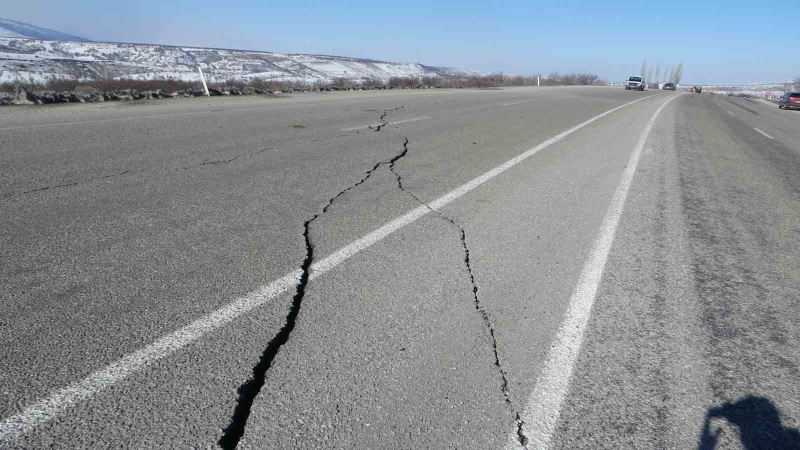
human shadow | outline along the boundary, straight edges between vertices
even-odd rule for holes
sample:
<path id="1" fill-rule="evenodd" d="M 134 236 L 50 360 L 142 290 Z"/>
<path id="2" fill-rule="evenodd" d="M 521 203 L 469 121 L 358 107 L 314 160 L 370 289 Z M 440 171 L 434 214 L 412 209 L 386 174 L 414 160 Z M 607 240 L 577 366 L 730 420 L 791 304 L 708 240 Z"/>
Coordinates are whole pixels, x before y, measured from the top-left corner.
<path id="1" fill-rule="evenodd" d="M 800 430 L 785 427 L 781 422 L 779 410 L 771 401 L 764 397 L 752 396 L 746 396 L 732 403 L 727 402 L 717 407 L 713 407 L 708 410 L 698 444 L 698 450 L 711 450 L 716 449 L 721 430 L 712 430 L 711 419 L 724 419 L 729 423 L 738 427 L 741 443 L 746 450 L 767 449 L 773 450 L 800 449 Z"/>

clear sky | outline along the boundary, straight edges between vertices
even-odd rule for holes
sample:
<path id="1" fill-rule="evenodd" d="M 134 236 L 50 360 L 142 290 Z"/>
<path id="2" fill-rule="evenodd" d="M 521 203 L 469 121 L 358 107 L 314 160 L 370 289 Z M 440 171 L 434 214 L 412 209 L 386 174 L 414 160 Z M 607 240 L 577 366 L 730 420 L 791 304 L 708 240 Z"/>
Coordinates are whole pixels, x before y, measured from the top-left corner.
<path id="1" fill-rule="evenodd" d="M 119 1 L 111 0 L 2 0 L 1 16 L 100 40 L 206 46 L 286 52 L 328 54 L 407 62 L 420 59 L 422 63 L 518 74 L 579 71 L 595 72 L 610 80 L 619 80 L 638 71 L 643 57 L 652 65 L 684 63 L 684 83 L 742 83 L 783 81 L 800 77 L 800 0 L 764 0 L 584 1 L 568 0 L 534 1 L 437 1 L 431 0 L 345 1 L 165 0 Z"/>

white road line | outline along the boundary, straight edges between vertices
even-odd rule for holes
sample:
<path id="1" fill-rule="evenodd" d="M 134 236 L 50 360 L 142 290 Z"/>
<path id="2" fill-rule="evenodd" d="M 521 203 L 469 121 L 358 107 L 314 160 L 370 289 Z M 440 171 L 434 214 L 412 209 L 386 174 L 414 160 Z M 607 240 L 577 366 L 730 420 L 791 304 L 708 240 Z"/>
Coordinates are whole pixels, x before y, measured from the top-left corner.
<path id="1" fill-rule="evenodd" d="M 522 416 L 524 422 L 523 433 L 529 438 L 528 449 L 547 449 L 558 422 L 561 405 L 568 391 L 571 376 L 582 345 L 583 338 L 597 292 L 629 189 L 644 146 L 657 118 L 668 103 L 678 97 L 671 97 L 660 106 L 649 120 L 639 139 L 627 164 L 601 224 L 600 230 L 589 256 L 584 265 L 577 285 L 570 299 L 565 318 L 560 327 L 538 380 L 529 398 Z M 509 434 L 505 448 L 508 450 L 520 448 L 516 430 Z"/>
<path id="2" fill-rule="evenodd" d="M 775 138 L 765 132 L 757 128 L 753 127 L 754 130 L 766 137 L 770 139 L 774 139 Z"/>
<path id="3" fill-rule="evenodd" d="M 522 100 L 524 101 L 519 101 L 502 104 L 501 106 L 505 107 L 510 106 L 526 103 L 533 101 L 534 100 Z"/>
<path id="4" fill-rule="evenodd" d="M 81 381 L 61 389 L 25 408 L 22 412 L 6 418 L 0 424 L 0 448 L 25 433 L 46 422 L 79 402 L 87 400 L 102 390 L 119 382 L 134 373 L 166 357 L 196 340 L 286 292 L 296 288 L 301 272 L 295 270 L 207 315 L 139 350 L 90 375 Z M 650 97 L 648 96 L 613 108 L 573 127 L 547 140 L 431 202 L 430 207 L 436 209 L 443 207 L 549 146 L 596 121 L 614 112 Z M 317 278 L 356 254 L 374 244 L 395 231 L 429 213 L 429 207 L 420 206 L 395 219 L 312 265 L 310 279 Z"/>
<path id="5" fill-rule="evenodd" d="M 777 104 L 764 99 L 758 98 L 757 101 L 768 107 L 772 108 L 784 117 L 791 117 L 800 120 L 800 114 L 795 113 L 792 111 L 786 111 L 785 110 L 786 114 L 781 114 L 785 111 L 780 111 Z"/>
<path id="6" fill-rule="evenodd" d="M 118 117 L 80 121 L 37 124 L 14 126 L 9 126 L 0 128 L 0 131 L 24 129 L 46 128 L 51 127 L 61 126 L 84 125 L 117 121 L 140 119 L 146 119 L 199 114 L 207 114 L 211 111 L 196 111 L 198 112 L 174 113 L 168 113 L 147 115 Z"/>
<path id="7" fill-rule="evenodd" d="M 272 108 L 281 105 L 270 105 L 268 106 L 261 106 L 234 108 L 193 111 L 169 113 L 147 114 L 141 115 L 123 116 L 100 119 L 95 119 L 82 121 L 62 122 L 14 126 L 0 127 L 0 131 L 8 130 L 27 129 L 42 128 L 62 126 L 83 125 L 139 119 L 149 119 L 211 114 L 227 112 L 247 111 L 257 109 L 263 109 Z"/>
<path id="8" fill-rule="evenodd" d="M 413 122 L 430 119 L 430 116 L 422 116 L 418 117 L 389 122 L 387 122 L 385 126 L 395 125 Z M 382 125 L 379 123 L 372 124 L 359 126 L 341 129 L 341 131 L 355 131 L 370 128 L 374 128 Z"/>
<path id="9" fill-rule="evenodd" d="M 736 115 L 730 111 L 726 111 L 729 115 L 734 116 Z"/>

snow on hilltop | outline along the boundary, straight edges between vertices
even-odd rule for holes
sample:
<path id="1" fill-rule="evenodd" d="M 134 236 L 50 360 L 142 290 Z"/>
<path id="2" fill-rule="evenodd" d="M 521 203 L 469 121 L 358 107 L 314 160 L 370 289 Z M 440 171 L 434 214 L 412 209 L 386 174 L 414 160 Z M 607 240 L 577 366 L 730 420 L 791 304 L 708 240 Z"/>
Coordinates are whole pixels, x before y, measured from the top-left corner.
<path id="1" fill-rule="evenodd" d="M 40 27 L 26 23 L 8 19 L 0 18 L 0 37 L 32 38 L 35 39 L 60 40 L 86 41 L 86 39 L 65 33 L 45 28 Z"/>
<path id="2" fill-rule="evenodd" d="M 325 82 L 338 78 L 357 80 L 373 78 L 385 81 L 392 77 L 411 77 L 445 75 L 474 75 L 478 72 L 413 64 L 394 63 L 345 57 L 310 55 L 145 44 L 85 42 L 0 37 L 0 82 L 29 81 L 41 81 L 52 78 L 61 78 L 91 80 L 105 77 L 139 79 L 177 79 L 192 81 L 198 80 L 197 67 L 201 67 L 211 81 L 260 78 L 265 80 L 288 81 Z"/>

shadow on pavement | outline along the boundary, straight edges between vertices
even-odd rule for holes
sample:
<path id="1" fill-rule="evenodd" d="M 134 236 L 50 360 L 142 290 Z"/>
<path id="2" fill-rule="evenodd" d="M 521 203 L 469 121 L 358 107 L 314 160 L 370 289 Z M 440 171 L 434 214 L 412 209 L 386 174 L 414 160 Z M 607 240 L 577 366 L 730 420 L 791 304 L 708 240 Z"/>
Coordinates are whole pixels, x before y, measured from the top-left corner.
<path id="1" fill-rule="evenodd" d="M 738 427 L 742 445 L 746 450 L 763 449 L 779 450 L 788 449 L 800 449 L 800 431 L 782 426 L 778 409 L 768 398 L 753 396 L 746 396 L 732 403 L 725 403 L 718 407 L 713 407 L 708 410 L 699 441 L 698 450 L 715 450 L 721 429 L 712 430 L 711 419 L 724 419 L 729 423 Z"/>

